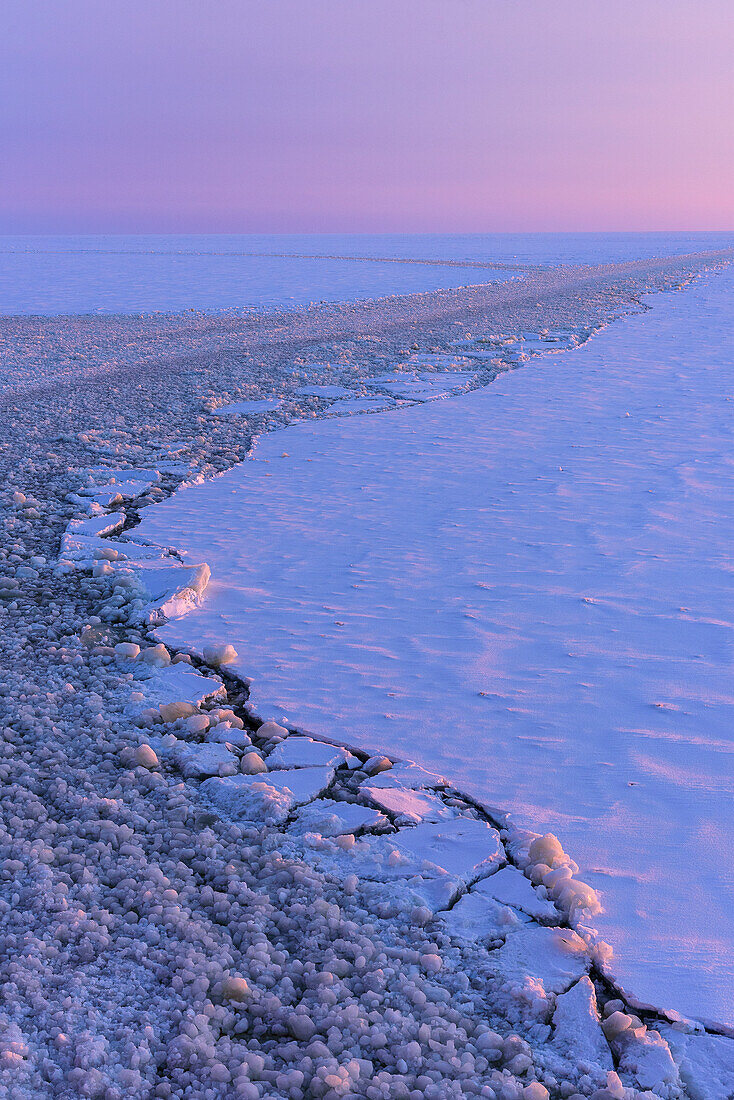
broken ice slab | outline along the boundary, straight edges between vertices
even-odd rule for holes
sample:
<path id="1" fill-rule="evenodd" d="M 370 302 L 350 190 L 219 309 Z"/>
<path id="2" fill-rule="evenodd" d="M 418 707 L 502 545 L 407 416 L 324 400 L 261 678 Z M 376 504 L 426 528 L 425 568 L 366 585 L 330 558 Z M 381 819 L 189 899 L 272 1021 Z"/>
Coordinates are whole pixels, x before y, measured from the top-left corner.
<path id="1" fill-rule="evenodd" d="M 534 985 L 537 990 L 556 994 L 565 992 L 589 970 L 590 960 L 585 943 L 574 931 L 564 928 L 552 928 L 528 924 L 507 938 L 503 946 L 489 956 L 489 967 L 502 981 L 523 987 Z"/>
<path id="2" fill-rule="evenodd" d="M 383 411 L 394 407 L 392 402 L 389 398 L 381 399 L 369 397 L 354 397 L 356 398 L 338 400 L 332 403 L 327 410 L 330 413 L 351 414 Z"/>
<path id="3" fill-rule="evenodd" d="M 477 884 L 474 890 L 505 905 L 509 905 L 538 920 L 557 920 L 559 915 L 553 903 L 538 894 L 528 879 L 516 868 L 508 866 L 500 870 L 495 874 Z"/>
<path id="4" fill-rule="evenodd" d="M 269 769 L 283 769 L 319 766 L 329 766 L 338 767 L 347 762 L 350 755 L 346 749 L 303 736 L 292 735 L 275 747 L 268 757 L 267 761 Z"/>
<path id="5" fill-rule="evenodd" d="M 135 663 L 135 678 L 129 685 L 136 695 L 142 695 L 142 699 L 137 699 L 127 705 L 125 713 L 132 716 L 139 715 L 144 710 L 152 708 L 158 709 L 161 705 L 176 702 L 187 702 L 198 708 L 205 702 L 226 698 L 226 693 L 223 683 L 217 679 L 203 675 L 184 662 L 162 668 L 158 668 L 140 663 Z"/>
<path id="6" fill-rule="evenodd" d="M 110 468 L 102 466 L 90 466 L 84 472 L 100 485 L 112 482 L 138 481 L 154 483 L 160 480 L 159 470 L 146 467 Z"/>
<path id="7" fill-rule="evenodd" d="M 553 1020 L 552 1048 L 563 1058 L 575 1065 L 582 1063 L 594 1068 L 592 1072 L 595 1085 L 601 1087 L 606 1081 L 606 1074 L 614 1068 L 611 1051 L 601 1028 L 594 985 L 588 976 L 584 975 L 574 986 L 557 997 Z"/>
<path id="8" fill-rule="evenodd" d="M 108 507 L 122 500 L 133 499 L 145 493 L 150 487 L 150 481 L 134 480 L 109 483 L 103 487 L 83 488 L 78 491 L 79 496 L 90 499 L 104 507 Z"/>
<path id="9" fill-rule="evenodd" d="M 375 788 L 408 788 L 416 790 L 424 788 L 431 788 L 448 786 L 448 782 L 445 777 L 437 773 L 429 771 L 414 763 L 406 761 L 402 761 L 395 764 L 391 769 L 369 779 L 369 786 Z"/>
<path id="10" fill-rule="evenodd" d="M 625 1080 L 629 1077 L 639 1089 L 653 1091 L 655 1095 L 678 1096 L 681 1082 L 678 1067 L 675 1062 L 668 1044 L 658 1031 L 647 1029 L 630 1029 L 624 1031 L 614 1042 L 614 1048 L 619 1058 L 619 1072 Z M 705 1094 L 708 1100 L 710 1094 Z"/>
<path id="11" fill-rule="evenodd" d="M 298 387 L 295 392 L 304 396 L 311 396 L 327 398 L 334 398 L 349 397 L 352 391 L 345 387 L 337 385 L 325 385 L 310 385 Z"/>
<path id="12" fill-rule="evenodd" d="M 116 533 L 124 526 L 126 513 L 119 511 L 111 514 L 90 516 L 82 519 L 71 519 L 66 532 L 77 536 L 96 537 L 101 537 Z"/>
<path id="13" fill-rule="evenodd" d="M 126 585 L 153 606 L 152 615 L 156 620 L 162 617 L 169 619 L 178 618 L 197 605 L 210 579 L 210 568 L 204 563 L 197 565 L 182 565 L 171 559 L 169 563 L 159 562 L 154 564 L 125 562 L 115 570 L 115 583 Z"/>
<path id="14" fill-rule="evenodd" d="M 471 890 L 459 898 L 456 904 L 441 918 L 448 934 L 457 939 L 472 943 L 484 943 L 491 941 L 504 940 L 506 936 L 530 921 L 529 917 L 487 896 Z"/>
<path id="15" fill-rule="evenodd" d="M 388 383 L 380 383 L 381 388 L 388 391 L 390 395 L 396 398 L 419 401 L 434 400 L 448 395 L 451 391 L 451 386 L 442 387 L 418 380 L 413 380 L 392 381 Z M 370 381 L 369 385 L 374 384 Z"/>
<path id="16" fill-rule="evenodd" d="M 315 799 L 328 788 L 334 777 L 334 769 L 329 767 L 313 767 L 253 775 L 240 774 L 225 778 L 210 778 L 202 784 L 202 791 L 215 808 L 234 819 L 276 824 L 285 821 L 293 809 Z"/>
<path id="17" fill-rule="evenodd" d="M 378 810 L 358 804 L 330 799 L 320 799 L 303 807 L 296 817 L 293 828 L 298 832 L 308 832 L 330 837 L 356 832 L 360 830 L 389 826 L 388 819 Z"/>
<path id="18" fill-rule="evenodd" d="M 448 819 L 456 816 L 456 810 L 448 806 L 440 799 L 429 792 L 397 787 L 379 787 L 362 784 L 360 791 L 381 809 L 398 816 L 411 819 L 415 824 L 421 821 L 434 822 Z"/>
<path id="19" fill-rule="evenodd" d="M 191 744 L 184 742 L 179 742 L 171 754 L 172 760 L 186 778 L 195 778 L 200 779 L 215 776 L 232 776 L 238 772 L 239 760 L 224 744 L 211 743 L 197 744 Z"/>
<path id="20" fill-rule="evenodd" d="M 381 883 L 393 898 L 408 890 L 410 896 L 421 899 L 413 904 L 423 904 L 435 911 L 447 908 L 467 885 L 483 875 L 488 875 L 504 862 L 504 853 L 498 833 L 484 822 L 469 818 L 456 818 L 445 822 L 424 823 L 388 834 L 367 836 L 345 850 L 326 839 L 301 852 L 302 857 L 325 871 L 343 876 L 352 873 L 362 880 Z"/>

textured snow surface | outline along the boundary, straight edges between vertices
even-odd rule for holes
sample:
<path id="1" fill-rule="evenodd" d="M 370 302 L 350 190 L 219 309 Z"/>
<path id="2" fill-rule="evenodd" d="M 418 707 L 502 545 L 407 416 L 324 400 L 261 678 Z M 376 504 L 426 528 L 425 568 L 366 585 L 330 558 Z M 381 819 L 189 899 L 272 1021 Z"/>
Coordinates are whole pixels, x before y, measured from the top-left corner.
<path id="1" fill-rule="evenodd" d="M 260 442 L 254 458 L 212 482 L 186 490 L 144 516 L 142 533 L 212 566 L 205 605 L 161 631 L 164 641 L 198 648 L 225 635 L 242 655 L 234 667 L 252 680 L 251 704 L 258 713 L 289 721 L 310 733 L 413 758 L 533 828 L 553 830 L 580 865 L 582 878 L 602 893 L 606 912 L 594 921 L 615 950 L 613 971 L 639 998 L 693 1015 L 734 1023 L 734 911 L 730 903 L 732 854 L 731 626 L 734 595 L 729 561 L 734 525 L 731 447 L 734 274 L 729 270 L 704 279 L 684 293 L 655 298 L 651 313 L 626 318 L 576 350 L 536 360 L 467 396 L 378 415 L 295 425 Z"/>

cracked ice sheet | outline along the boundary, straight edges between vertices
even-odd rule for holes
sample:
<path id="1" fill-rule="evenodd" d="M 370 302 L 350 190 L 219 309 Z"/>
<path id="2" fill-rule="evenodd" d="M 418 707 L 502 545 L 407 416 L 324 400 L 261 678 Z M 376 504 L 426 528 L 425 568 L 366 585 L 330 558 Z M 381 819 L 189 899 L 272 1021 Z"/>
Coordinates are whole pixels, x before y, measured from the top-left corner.
<path id="1" fill-rule="evenodd" d="M 703 1034 L 686 1034 L 671 1027 L 661 1026 L 660 1032 L 668 1044 L 680 1068 L 680 1076 L 692 1100 L 729 1100 L 734 1093 L 734 1038 Z"/>
<path id="2" fill-rule="evenodd" d="M 461 890 L 481 876 L 491 874 L 504 860 L 504 854 L 498 833 L 484 822 L 469 818 L 456 818 L 440 823 L 424 823 L 389 834 L 365 837 L 346 852 L 329 842 L 319 843 L 320 838 L 310 847 L 296 842 L 291 845 L 306 859 L 325 871 L 345 875 L 353 873 L 361 880 L 370 880 L 378 884 L 386 896 L 398 896 L 402 893 L 412 894 L 434 911 L 447 908 Z"/>
<path id="3" fill-rule="evenodd" d="M 251 461 L 146 511 L 142 532 L 211 564 L 214 575 L 204 606 L 160 632 L 172 644 L 200 648 L 225 636 L 242 655 L 235 666 L 252 680 L 251 704 L 264 717 L 283 718 L 314 735 L 408 758 L 447 775 L 461 791 L 515 813 L 518 824 L 556 832 L 606 906 L 594 923 L 614 948 L 613 974 L 640 999 L 690 1015 L 734 1023 L 734 915 L 724 868 L 734 864 L 731 626 L 734 621 L 732 427 L 734 269 L 728 267 L 682 291 L 650 298 L 651 310 L 616 322 L 574 351 L 539 358 L 468 395 L 379 415 L 301 423 L 261 440 Z"/>
<path id="4" fill-rule="evenodd" d="M 204 781 L 201 790 L 216 809 L 236 820 L 264 821 L 275 824 L 285 821 L 294 808 L 314 800 L 330 785 L 334 777 L 334 768 L 313 767 L 253 775 L 239 774 L 224 778 L 212 778 Z"/>
<path id="5" fill-rule="evenodd" d="M 347 761 L 349 754 L 345 749 L 322 742 L 315 741 L 310 738 L 292 735 L 276 746 L 267 759 L 269 769 L 281 769 L 300 768 L 314 766 L 331 766 L 338 767 Z"/>
<path id="6" fill-rule="evenodd" d="M 161 668 L 153 667 L 138 661 L 133 664 L 125 661 L 124 666 L 133 670 L 134 678 L 129 685 L 132 692 L 142 694 L 143 698 L 129 703 L 125 709 L 127 714 L 134 716 L 140 714 L 144 709 L 151 708 L 174 702 L 187 702 L 198 708 L 204 702 L 226 697 L 225 687 L 222 682 L 211 677 L 206 677 L 183 662 Z"/>
<path id="7" fill-rule="evenodd" d="M 583 940 L 572 930 L 563 928 L 550 928 L 527 924 L 507 937 L 503 946 L 489 956 L 488 968 L 505 982 L 523 985 L 536 983 L 542 986 L 545 993 L 564 993 L 588 971 L 590 962 Z"/>
<path id="8" fill-rule="evenodd" d="M 322 836 L 336 836 L 365 829 L 388 826 L 388 820 L 380 811 L 358 804 L 324 798 L 304 806 L 299 812 L 293 825 L 294 831 L 316 833 Z"/>

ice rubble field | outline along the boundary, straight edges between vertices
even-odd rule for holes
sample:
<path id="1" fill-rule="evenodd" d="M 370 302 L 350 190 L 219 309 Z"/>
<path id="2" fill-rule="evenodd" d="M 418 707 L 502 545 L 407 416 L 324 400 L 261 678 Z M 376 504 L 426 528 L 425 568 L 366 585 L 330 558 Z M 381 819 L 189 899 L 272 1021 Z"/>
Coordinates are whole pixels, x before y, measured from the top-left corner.
<path id="1" fill-rule="evenodd" d="M 136 535 L 179 549 L 191 563 L 206 562 L 213 574 L 203 605 L 159 631 L 164 642 L 194 651 L 225 637 L 237 649 L 236 673 L 251 680 L 251 710 L 319 736 L 418 760 L 482 802 L 513 811 L 519 822 L 558 834 L 604 902 L 593 923 L 614 949 L 613 973 L 636 998 L 686 1014 L 734 1025 L 733 791 L 731 645 L 734 502 L 731 460 L 734 280 L 731 269 L 704 278 L 683 293 L 654 298 L 652 311 L 614 324 L 578 350 L 532 362 L 472 394 L 399 411 L 291 426 L 260 440 L 253 459 L 148 511 Z"/>
<path id="2" fill-rule="evenodd" d="M 722 253 L 611 267 L 533 273 L 526 282 L 258 318 L 10 318 L 0 326 L 4 431 L 0 444 L 3 491 L 0 512 L 0 721 L 0 1098 L 66 1097 L 303 1100 L 307 1097 L 430 1100 L 477 1095 L 489 1100 L 654 1100 L 729 1100 L 734 1087 L 734 1041 L 630 1003 L 600 974 L 607 955 L 588 930 L 598 900 L 556 839 L 520 830 L 461 796 L 446 780 L 415 765 L 308 739 L 253 716 L 230 664 L 237 654 L 225 638 L 202 649 L 203 664 L 156 643 L 151 631 L 206 599 L 210 568 L 140 540 L 134 528 L 142 511 L 180 486 L 232 465 L 264 426 L 334 413 L 329 399 L 383 400 L 442 401 L 522 361 L 548 327 L 560 337 L 553 349 L 634 307 L 634 294 L 673 285 L 732 256 Z M 276 397 L 285 402 L 275 415 L 231 406 Z M 529 330 L 524 339 L 476 336 Z"/>

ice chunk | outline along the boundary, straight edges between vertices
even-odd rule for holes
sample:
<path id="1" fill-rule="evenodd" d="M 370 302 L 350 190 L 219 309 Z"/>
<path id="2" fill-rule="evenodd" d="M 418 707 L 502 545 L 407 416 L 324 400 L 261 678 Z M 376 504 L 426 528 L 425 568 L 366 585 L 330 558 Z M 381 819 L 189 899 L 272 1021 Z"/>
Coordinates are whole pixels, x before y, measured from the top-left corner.
<path id="1" fill-rule="evenodd" d="M 363 785 L 360 790 L 366 795 L 380 808 L 390 813 L 411 819 L 415 823 L 421 821 L 436 822 L 456 816 L 456 811 L 447 805 L 439 798 L 428 792 L 421 792 L 397 787 L 383 788 Z"/>
<path id="2" fill-rule="evenodd" d="M 323 836 L 334 836 L 355 832 L 362 828 L 371 828 L 388 825 L 388 819 L 379 811 L 358 804 L 328 799 L 321 799 L 302 808 L 298 814 L 293 827 L 298 831 L 317 833 Z"/>
<path id="3" fill-rule="evenodd" d="M 236 650 L 231 644 L 225 643 L 206 645 L 203 649 L 203 656 L 204 662 L 214 668 L 218 668 L 220 665 L 232 663 L 238 655 Z"/>
<path id="4" fill-rule="evenodd" d="M 539 896 L 525 876 L 514 867 L 506 867 L 477 885 L 476 890 L 506 905 L 510 905 L 539 920 L 559 918 L 553 903 Z"/>
<path id="5" fill-rule="evenodd" d="M 238 759 L 224 744 L 212 743 L 198 744 L 179 743 L 172 753 L 172 759 L 186 778 L 203 778 L 215 776 L 234 776 L 238 770 Z"/>
<path id="6" fill-rule="evenodd" d="M 504 940 L 507 934 L 521 927 L 531 919 L 525 915 L 519 913 L 488 896 L 473 890 L 460 897 L 458 901 L 442 918 L 448 934 L 455 938 L 474 943 L 482 943 L 488 940 Z"/>
<path id="7" fill-rule="evenodd" d="M 729 1100 L 734 1094 L 734 1040 L 723 1036 L 700 1033 L 686 1034 L 671 1027 L 661 1026 L 660 1033 L 668 1044 L 679 1067 L 680 1078 L 692 1100 Z"/>
<path id="8" fill-rule="evenodd" d="M 136 765 L 151 769 L 157 767 L 159 762 L 158 757 L 153 748 L 150 745 L 143 743 L 136 749 L 134 758 Z"/>
<path id="9" fill-rule="evenodd" d="M 202 785 L 202 790 L 214 806 L 236 819 L 277 823 L 284 821 L 293 809 L 318 797 L 333 782 L 334 768 L 315 767 L 257 775 L 237 775 L 220 779 L 208 779 Z"/>
<path id="10" fill-rule="evenodd" d="M 598 1067 L 598 1085 L 604 1082 L 606 1073 L 614 1068 L 610 1049 L 601 1029 L 594 986 L 588 976 L 584 976 L 566 992 L 558 996 L 553 1017 L 553 1047 L 573 1064 L 577 1065 L 582 1061 Z"/>
<path id="11" fill-rule="evenodd" d="M 563 993 L 589 970 L 590 961 L 584 941 L 572 930 L 531 925 L 527 925 L 506 940 L 505 945 L 490 956 L 490 967 L 505 981 L 523 986 L 530 982 L 542 987 L 545 993 Z"/>
<path id="12" fill-rule="evenodd" d="M 268 768 L 276 769 L 300 768 L 318 766 L 330 766 L 337 767 L 346 762 L 348 755 L 347 750 L 324 742 L 316 741 L 308 737 L 290 736 L 275 747 L 268 757 Z"/>

